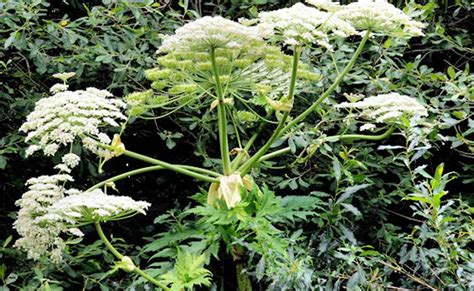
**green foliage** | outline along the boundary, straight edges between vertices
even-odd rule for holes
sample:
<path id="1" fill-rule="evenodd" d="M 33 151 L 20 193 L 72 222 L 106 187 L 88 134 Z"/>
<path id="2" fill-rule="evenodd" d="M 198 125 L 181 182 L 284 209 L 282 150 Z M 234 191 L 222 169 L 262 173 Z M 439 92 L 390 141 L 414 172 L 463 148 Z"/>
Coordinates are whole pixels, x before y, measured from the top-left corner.
<path id="1" fill-rule="evenodd" d="M 452 180 L 453 173 L 448 173 L 443 175 L 444 165 L 440 164 L 437 168 L 433 177 L 427 176 L 431 180 L 421 182 L 417 187 L 417 191 L 405 198 L 415 202 L 412 206 L 414 214 L 423 220 L 422 225 L 416 225 L 412 233 L 406 236 L 407 243 L 402 248 L 399 254 L 401 263 L 407 265 L 421 273 L 428 283 L 440 288 L 447 287 L 456 289 L 472 284 L 472 273 L 474 269 L 472 264 L 473 256 L 470 246 L 474 238 L 472 231 L 472 218 L 473 208 L 468 206 L 462 199 L 444 199 L 448 193 L 445 188 L 448 182 Z"/>
<path id="2" fill-rule="evenodd" d="M 342 85 L 302 123 L 273 143 L 272 149 L 285 148 L 287 155 L 262 162 L 252 173 L 257 183 L 267 186 L 242 193 L 243 200 L 228 211 L 224 204 L 213 207 L 206 202 L 207 190 L 203 190 L 190 202 L 184 197 L 196 188 L 185 180 L 181 189 L 170 185 L 176 176 L 165 176 L 146 180 L 145 188 L 174 193 L 177 202 L 168 203 L 169 198 L 155 197 L 160 213 L 151 227 L 146 219 L 137 221 L 146 231 L 144 248 L 136 248 L 139 238 L 129 243 L 116 238 L 111 241 L 120 251 L 129 252 L 136 265 L 150 263 L 144 271 L 176 290 L 208 287 L 237 289 L 233 272 L 242 272 L 262 288 L 298 290 L 383 290 L 390 286 L 395 288 L 466 289 L 474 286 L 472 207 L 474 132 L 473 110 L 474 80 L 469 64 L 473 57 L 470 24 L 472 8 L 468 1 L 458 1 L 450 7 L 447 1 L 428 1 L 420 5 L 411 1 L 404 10 L 428 24 L 425 37 L 408 42 L 389 37 L 371 40 L 354 69 L 347 74 Z M 22 138 L 16 132 L 17 125 L 52 83 L 51 74 L 60 71 L 75 71 L 80 78 L 71 86 L 106 86 L 119 96 L 149 88 L 144 69 L 156 67 L 156 50 L 161 42 L 158 34 L 176 29 L 185 19 L 204 14 L 221 14 L 234 18 L 255 16 L 258 11 L 289 5 L 289 1 L 171 1 L 161 5 L 152 1 L 104 1 L 93 7 L 74 2 L 80 15 L 67 15 L 58 10 L 56 2 L 33 0 L 0 3 L 0 59 L 0 195 L 14 201 L 23 190 L 17 181 L 37 173 L 15 156 L 22 153 Z M 148 288 L 144 279 L 135 275 L 109 271 L 116 259 L 99 243 L 75 242 L 68 247 L 67 263 L 57 270 L 45 262 L 33 263 L 12 246 L 12 230 L 8 229 L 0 239 L 0 289 L 108 289 Z M 133 136 L 156 136 L 148 145 L 154 151 L 160 145 L 160 155 L 167 158 L 166 149 L 175 149 L 169 159 L 200 164 L 212 170 L 220 165 L 214 145 L 217 139 L 215 113 L 208 102 L 190 110 L 182 110 L 173 118 L 156 121 L 156 129 L 142 128 L 140 122 L 132 124 Z M 360 93 L 368 96 L 393 91 L 415 96 L 429 108 L 430 116 L 425 125 L 404 118 L 402 131 L 384 141 L 356 140 L 340 142 L 336 136 L 357 131 L 356 112 L 347 113 L 335 110 L 333 105 L 347 100 L 343 93 Z M 300 112 L 308 108 L 336 78 L 356 48 L 356 42 L 347 41 L 334 44 L 334 53 L 315 48 L 302 54 L 306 70 L 319 77 L 306 83 L 293 109 Z M 255 112 L 239 104 L 227 129 L 235 146 L 249 140 L 269 111 L 257 95 L 251 105 L 257 105 Z M 13 208 L 2 200 L 0 218 L 11 224 L 8 214 Z M 242 265 L 241 269 L 221 271 L 222 264 L 232 261 Z M 261 135 L 270 136 L 274 126 L 269 122 Z M 195 156 L 182 152 L 183 146 L 192 148 Z M 257 151 L 262 145 L 258 140 L 248 153 Z M 169 99 L 153 100 L 161 106 Z M 140 116 L 145 112 L 139 108 L 133 115 Z M 48 163 L 42 160 L 35 161 L 40 167 Z M 95 172 L 92 162 L 88 171 Z M 132 226 L 125 231 L 136 232 Z M 161 88 L 155 82 L 152 89 Z M 122 225 L 112 225 L 123 231 Z M 268 189 L 278 189 L 277 194 Z"/>
<path id="3" fill-rule="evenodd" d="M 203 285 L 209 287 L 211 284 L 210 277 L 212 276 L 210 271 L 202 267 L 205 261 L 205 255 L 197 255 L 186 252 L 185 253 L 179 252 L 178 253 L 174 269 L 164 274 L 160 277 L 166 285 L 171 284 L 171 290 L 192 290 L 194 286 L 199 286 Z"/>

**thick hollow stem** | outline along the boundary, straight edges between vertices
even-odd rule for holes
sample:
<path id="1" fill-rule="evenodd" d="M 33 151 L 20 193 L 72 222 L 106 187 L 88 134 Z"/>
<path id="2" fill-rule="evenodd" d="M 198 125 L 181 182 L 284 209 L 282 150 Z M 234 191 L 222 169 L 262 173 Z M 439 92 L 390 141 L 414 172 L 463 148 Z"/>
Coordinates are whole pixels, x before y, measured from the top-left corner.
<path id="1" fill-rule="evenodd" d="M 290 122 L 288 124 L 282 131 L 282 133 L 287 131 L 303 120 L 317 108 L 337 87 L 341 82 L 345 76 L 350 70 L 354 65 L 359 56 L 363 49 L 372 31 L 368 30 L 363 37 L 359 45 L 351 59 L 342 72 L 338 76 L 334 82 L 309 108 L 296 117 Z"/>
<path id="2" fill-rule="evenodd" d="M 242 175 L 246 175 L 250 170 L 254 166 L 258 163 L 259 159 L 265 154 L 274 142 L 281 134 L 284 127 L 289 114 L 289 112 L 285 112 L 278 125 L 272 135 L 266 143 L 246 162 L 242 165 L 239 169 Z M 300 56 L 300 47 L 296 46 L 294 49 L 293 59 L 292 66 L 292 70 L 289 89 L 288 98 L 287 96 L 289 102 L 293 102 L 294 95 L 296 83 L 298 65 Z"/>
<path id="3" fill-rule="evenodd" d="M 122 260 L 124 257 L 111 243 L 107 238 L 104 233 L 100 224 L 100 222 L 95 222 L 95 224 L 96 230 L 99 236 L 107 248 L 117 259 Z M 133 271 L 134 272 L 141 276 L 156 286 L 165 290 L 169 290 L 169 288 L 152 277 L 136 266 L 134 266 Z"/>
<path id="4" fill-rule="evenodd" d="M 210 54 L 212 66 L 216 84 L 216 89 L 218 100 L 217 110 L 218 112 L 218 124 L 219 140 L 221 157 L 223 165 L 223 170 L 225 175 L 230 175 L 232 171 L 231 166 L 230 156 L 228 143 L 227 128 L 227 122 L 223 90 L 220 78 L 218 69 L 216 63 L 215 50 L 211 48 Z"/>
<path id="5" fill-rule="evenodd" d="M 249 277 L 246 273 L 243 272 L 245 267 L 245 263 L 243 262 L 237 262 L 235 263 L 236 269 L 236 274 L 238 289 L 240 291 L 252 291 L 252 286 L 251 281 Z"/>

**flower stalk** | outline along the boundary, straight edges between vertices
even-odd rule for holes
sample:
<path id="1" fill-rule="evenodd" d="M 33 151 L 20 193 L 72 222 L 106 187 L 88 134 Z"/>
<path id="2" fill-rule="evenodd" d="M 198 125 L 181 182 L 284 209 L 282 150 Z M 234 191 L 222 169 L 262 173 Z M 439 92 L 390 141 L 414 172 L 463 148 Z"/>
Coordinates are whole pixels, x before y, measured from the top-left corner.
<path id="1" fill-rule="evenodd" d="M 95 222 L 95 224 L 96 230 L 100 238 L 110 252 L 118 259 L 122 261 L 123 261 L 124 257 L 111 243 L 107 238 L 102 229 L 100 222 Z M 136 273 L 144 278 L 156 286 L 165 290 L 169 290 L 169 288 L 154 278 L 147 274 L 137 266 L 133 266 L 133 267 L 132 271 Z"/>
<path id="2" fill-rule="evenodd" d="M 244 176 L 250 171 L 252 167 L 256 165 L 261 157 L 265 154 L 278 137 L 280 137 L 286 121 L 289 115 L 289 110 L 283 114 L 277 127 L 270 138 L 252 157 L 239 168 L 239 172 Z M 292 69 L 289 90 L 287 101 L 293 104 L 294 100 L 294 94 L 295 90 L 298 67 L 300 56 L 300 47 L 295 45 L 294 50 L 292 65 Z"/>
<path id="3" fill-rule="evenodd" d="M 174 171 L 194 178 L 200 180 L 213 183 L 218 181 L 219 174 L 213 171 L 197 167 L 191 166 L 186 165 L 172 164 L 144 155 L 128 150 L 123 149 L 120 153 L 124 155 L 141 161 L 160 166 L 166 169 Z M 112 146 L 103 144 L 97 144 L 101 147 L 113 151 L 116 149 Z"/>
<path id="4" fill-rule="evenodd" d="M 224 100 L 224 95 L 219 73 L 216 62 L 215 50 L 213 47 L 210 51 L 210 55 L 213 73 L 215 78 L 216 86 L 216 91 L 218 99 L 217 112 L 218 110 L 218 126 L 219 138 L 220 150 L 223 167 L 223 171 L 225 175 L 230 175 L 232 172 L 228 143 L 227 128 L 227 120 L 225 107 Z"/>
<path id="5" fill-rule="evenodd" d="M 281 132 L 283 133 L 289 130 L 306 118 L 310 114 L 328 97 L 329 97 L 332 93 L 342 81 L 346 74 L 351 70 L 362 51 L 372 31 L 367 30 L 354 54 L 342 72 L 338 76 L 334 82 L 315 102 L 306 110 L 296 117 L 290 122 L 285 126 Z"/>

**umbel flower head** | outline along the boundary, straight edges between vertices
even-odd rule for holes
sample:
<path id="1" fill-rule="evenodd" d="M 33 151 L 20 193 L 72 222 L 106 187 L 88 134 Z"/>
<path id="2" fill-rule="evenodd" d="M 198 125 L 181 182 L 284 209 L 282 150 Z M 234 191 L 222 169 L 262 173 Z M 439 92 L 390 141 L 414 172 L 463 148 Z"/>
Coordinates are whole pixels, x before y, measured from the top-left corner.
<path id="1" fill-rule="evenodd" d="M 241 49 L 249 48 L 256 44 L 261 44 L 263 40 L 255 28 L 247 27 L 235 22 L 219 16 L 212 17 L 207 16 L 191 22 L 176 30 L 175 34 L 170 36 L 165 36 L 162 45 L 157 52 L 207 52 L 213 49 L 223 48 L 226 49 Z"/>
<path id="2" fill-rule="evenodd" d="M 316 44 L 331 49 L 329 42 L 330 37 L 334 36 L 345 37 L 356 34 L 358 32 L 347 22 L 330 13 L 321 11 L 313 7 L 307 6 L 301 3 L 298 3 L 289 8 L 285 8 L 273 11 L 259 13 L 257 27 L 264 36 L 268 37 L 272 36 L 288 45 L 293 45 Z"/>
<path id="3" fill-rule="evenodd" d="M 16 205 L 20 207 L 17 218 L 13 225 L 21 237 L 16 241 L 15 246 L 27 252 L 28 258 L 35 259 L 39 259 L 43 257 L 49 257 L 53 262 L 57 262 L 61 260 L 65 243 L 59 235 L 67 229 L 64 225 L 55 221 L 44 219 L 48 212 L 49 207 L 54 203 L 62 199 L 67 191 L 63 183 L 74 181 L 72 177 L 66 174 L 58 174 L 60 175 L 42 176 L 36 178 L 32 178 L 27 181 L 28 191 L 24 193 L 20 199 L 16 201 Z"/>
<path id="4" fill-rule="evenodd" d="M 80 224 L 85 224 L 103 221 L 110 221 L 128 218 L 137 214 L 146 214 L 145 210 L 150 206 L 150 203 L 143 201 L 136 201 L 127 196 L 106 195 L 100 188 L 89 192 L 78 192 L 62 199 L 53 204 L 49 209 L 49 215 L 60 217 L 65 221 L 71 225 Z"/>
<path id="5" fill-rule="evenodd" d="M 423 36 L 422 30 L 426 25 L 414 20 L 393 5 L 384 0 L 361 0 L 345 5 L 338 5 L 333 2 L 326 0 L 306 0 L 306 2 L 324 10 L 335 12 L 335 16 L 346 21 L 359 30 L 370 30 L 377 34 L 398 37 L 408 37 Z"/>
<path id="6" fill-rule="evenodd" d="M 27 133 L 26 141 L 33 143 L 27 150 L 25 154 L 30 155 L 41 149 L 45 155 L 51 156 L 55 154 L 60 147 L 68 145 L 79 139 L 83 141 L 88 148 L 100 156 L 105 157 L 109 157 L 114 154 L 93 146 L 95 140 L 107 144 L 111 142 L 110 138 L 103 132 L 99 129 L 107 127 L 118 127 L 120 122 L 126 120 L 126 116 L 120 112 L 126 107 L 126 104 L 120 100 L 113 98 L 111 93 L 105 90 L 101 90 L 94 88 L 87 88 L 86 90 L 66 91 L 68 87 L 53 85 L 55 93 L 51 96 L 40 100 L 36 103 L 34 111 L 29 114 L 25 123 L 21 126 L 20 131 Z"/>
<path id="7" fill-rule="evenodd" d="M 151 87 L 153 91 L 138 92 L 127 96 L 126 100 L 132 108 L 129 114 L 138 116 L 153 108 L 162 108 L 170 111 L 184 107 L 195 109 L 210 108 L 217 99 L 217 84 L 216 75 L 219 75 L 219 80 L 222 85 L 227 105 L 237 104 L 237 99 L 251 97 L 255 85 L 276 76 L 281 77 L 287 82 L 283 85 L 287 86 L 291 64 L 291 57 L 283 53 L 280 47 L 269 45 L 258 32 L 257 27 L 248 27 L 233 21 L 218 17 L 205 17 L 189 23 L 178 29 L 175 34 L 165 38 L 162 46 L 159 50 L 158 67 L 145 71 L 145 76 L 152 82 Z M 301 78 L 315 78 L 309 71 L 302 69 L 300 73 Z"/>
<path id="8" fill-rule="evenodd" d="M 363 100 L 356 102 L 344 102 L 336 106 L 336 108 L 351 108 L 361 110 L 360 115 L 366 119 L 375 121 L 379 123 L 390 123 L 397 122 L 401 116 L 411 117 L 416 116 L 420 117 L 429 115 L 426 108 L 415 99 L 407 96 L 396 93 L 391 93 L 387 94 L 383 94 L 371 97 L 364 98 Z"/>
<path id="9" fill-rule="evenodd" d="M 66 189 L 64 184 L 73 181 L 72 177 L 66 174 L 59 174 L 50 176 L 41 176 L 27 181 L 28 189 L 16 203 L 20 208 L 14 227 L 21 236 L 16 242 L 15 246 L 27 252 L 28 258 L 34 259 L 47 258 L 56 263 L 61 261 L 63 252 L 66 245 L 62 237 L 69 233 L 75 236 L 83 236 L 83 233 L 77 227 L 98 221 L 106 221 L 124 219 L 140 213 L 144 214 L 150 204 L 143 201 L 134 201 L 131 197 L 106 195 L 101 189 L 88 192 L 83 192 L 76 189 Z"/>

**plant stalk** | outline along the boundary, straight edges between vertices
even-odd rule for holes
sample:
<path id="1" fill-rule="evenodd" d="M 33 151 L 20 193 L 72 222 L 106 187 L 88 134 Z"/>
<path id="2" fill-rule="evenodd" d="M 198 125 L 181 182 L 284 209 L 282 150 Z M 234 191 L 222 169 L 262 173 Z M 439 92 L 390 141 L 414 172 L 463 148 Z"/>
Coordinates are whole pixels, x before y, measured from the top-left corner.
<path id="1" fill-rule="evenodd" d="M 332 85 L 307 109 L 295 118 L 285 126 L 281 132 L 284 133 L 303 120 L 317 108 L 337 87 L 342 81 L 345 76 L 350 70 L 354 65 L 359 56 L 363 49 L 370 35 L 371 31 L 367 30 L 354 54 L 351 59 L 342 72 L 338 76 Z"/>
<path id="2" fill-rule="evenodd" d="M 194 172 L 197 168 L 200 171 L 210 172 L 214 173 L 214 172 L 207 170 L 190 166 L 186 166 L 184 167 L 180 165 L 171 164 L 160 160 L 155 159 L 145 155 L 140 154 L 127 150 L 123 151 L 123 155 L 139 160 L 153 164 L 161 166 L 164 168 L 192 177 L 196 179 L 204 181 L 213 183 L 218 181 L 217 177 L 212 177 L 202 174 Z"/>
<path id="3" fill-rule="evenodd" d="M 107 238 L 104 233 L 100 224 L 100 222 L 95 222 L 95 224 L 96 230 L 99 236 L 107 248 L 117 259 L 122 260 L 123 256 L 111 243 Z M 134 272 L 141 276 L 156 286 L 165 290 L 169 290 L 169 288 L 152 277 L 136 266 L 134 266 L 133 272 Z"/>
<path id="4" fill-rule="evenodd" d="M 239 172 L 244 176 L 250 171 L 252 167 L 256 165 L 261 157 L 265 154 L 274 142 L 281 134 L 284 127 L 290 111 L 284 112 L 284 114 L 275 130 L 272 135 L 266 143 L 247 161 L 239 168 Z M 294 95 L 296 83 L 298 65 L 300 56 L 300 47 L 296 46 L 295 45 L 292 64 L 292 70 L 289 89 L 288 98 L 292 102 L 294 102 Z"/>
<path id="5" fill-rule="evenodd" d="M 216 84 L 216 91 L 218 99 L 217 112 L 218 110 L 218 124 L 219 140 L 221 157 L 223 165 L 223 171 L 225 175 L 230 175 L 232 172 L 230 157 L 228 142 L 227 129 L 227 120 L 225 107 L 223 90 L 220 78 L 218 69 L 216 64 L 215 49 L 213 48 L 210 52 L 211 61 Z"/>
<path id="6" fill-rule="evenodd" d="M 324 139 L 338 138 L 336 139 L 342 141 L 357 140 L 363 140 L 376 141 L 384 139 L 388 137 L 395 131 L 395 127 L 393 126 L 389 128 L 383 133 L 378 135 L 373 135 L 353 134 L 348 134 L 336 136 L 331 136 Z"/>

